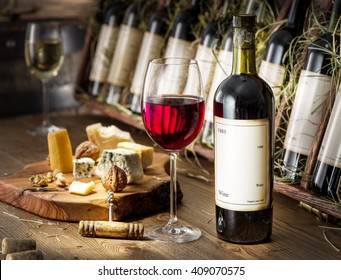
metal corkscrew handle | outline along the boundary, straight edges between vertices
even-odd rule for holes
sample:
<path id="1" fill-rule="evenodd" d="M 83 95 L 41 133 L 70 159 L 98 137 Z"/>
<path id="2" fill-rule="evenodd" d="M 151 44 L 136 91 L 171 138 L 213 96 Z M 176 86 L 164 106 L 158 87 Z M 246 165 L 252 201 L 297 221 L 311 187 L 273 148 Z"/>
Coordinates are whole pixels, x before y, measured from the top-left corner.
<path id="1" fill-rule="evenodd" d="M 111 190 L 109 190 L 107 191 L 108 195 L 109 211 L 109 221 L 112 222 L 113 220 L 113 214 L 114 208 L 113 210 L 114 204 L 114 192 Z"/>

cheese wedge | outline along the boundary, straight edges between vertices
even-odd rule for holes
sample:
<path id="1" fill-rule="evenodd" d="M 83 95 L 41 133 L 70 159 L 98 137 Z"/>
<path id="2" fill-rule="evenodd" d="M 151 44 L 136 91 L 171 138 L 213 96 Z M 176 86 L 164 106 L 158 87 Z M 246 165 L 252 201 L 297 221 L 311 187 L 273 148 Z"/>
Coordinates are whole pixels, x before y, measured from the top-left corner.
<path id="1" fill-rule="evenodd" d="M 74 181 L 70 184 L 69 188 L 69 192 L 75 194 L 83 195 L 87 195 L 91 193 L 93 190 L 95 186 L 94 182 L 93 181 L 85 183 L 83 182 L 78 181 Z"/>
<path id="2" fill-rule="evenodd" d="M 117 144 L 124 141 L 127 142 L 134 142 L 134 141 L 129 132 L 124 131 L 113 125 L 109 126 L 103 126 L 103 125 L 99 123 L 95 123 L 86 127 L 86 132 L 89 140 L 99 146 L 101 152 L 104 150 L 109 149 L 113 149 L 117 148 Z"/>
<path id="3" fill-rule="evenodd" d="M 47 137 L 48 139 L 48 146 L 50 165 L 51 170 L 58 169 L 61 173 L 73 172 L 73 158 L 71 142 L 69 138 L 67 130 L 63 128 L 56 131 L 49 133 Z"/>
<path id="4" fill-rule="evenodd" d="M 98 131 L 97 133 L 98 128 L 102 127 L 102 124 L 100 123 L 95 123 L 91 125 L 89 125 L 86 127 L 86 131 L 89 141 L 95 144 L 97 144 L 97 140 L 96 140 Z"/>
<path id="5" fill-rule="evenodd" d="M 132 150 L 138 153 L 142 163 L 143 169 L 145 169 L 152 164 L 153 161 L 154 149 L 153 147 L 140 144 L 132 142 L 121 142 L 117 144 L 118 149 L 119 148 L 122 148 Z"/>

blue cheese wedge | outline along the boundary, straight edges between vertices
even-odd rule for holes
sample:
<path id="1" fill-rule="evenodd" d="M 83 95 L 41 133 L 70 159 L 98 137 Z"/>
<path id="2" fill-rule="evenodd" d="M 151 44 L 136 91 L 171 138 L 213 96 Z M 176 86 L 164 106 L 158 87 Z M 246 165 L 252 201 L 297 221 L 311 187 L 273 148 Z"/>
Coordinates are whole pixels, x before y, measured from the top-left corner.
<path id="1" fill-rule="evenodd" d="M 142 164 L 138 153 L 132 150 L 121 148 L 114 149 L 104 150 L 97 166 L 95 173 L 97 176 L 101 177 L 111 166 L 115 165 L 123 169 L 126 174 L 127 178 L 127 183 L 130 184 L 137 181 L 143 179 L 144 175 Z"/>
<path id="2" fill-rule="evenodd" d="M 82 158 L 73 160 L 73 176 L 76 178 L 90 178 L 92 174 L 91 173 L 95 165 L 95 161 L 93 159 L 86 157 Z"/>
<path id="3" fill-rule="evenodd" d="M 143 169 L 145 169 L 153 163 L 154 148 L 153 147 L 140 144 L 132 142 L 119 142 L 117 146 L 118 148 L 122 148 L 126 149 L 133 150 L 138 153 L 142 163 Z"/>

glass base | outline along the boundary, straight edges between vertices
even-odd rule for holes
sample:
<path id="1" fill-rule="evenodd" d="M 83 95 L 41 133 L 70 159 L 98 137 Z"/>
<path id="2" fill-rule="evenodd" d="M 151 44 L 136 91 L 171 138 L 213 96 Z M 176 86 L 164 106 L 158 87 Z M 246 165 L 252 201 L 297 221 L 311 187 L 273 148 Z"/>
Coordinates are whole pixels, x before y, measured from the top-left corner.
<path id="1" fill-rule="evenodd" d="M 27 130 L 28 134 L 32 135 L 33 136 L 45 136 L 50 132 L 51 132 L 55 131 L 59 129 L 59 127 L 50 124 L 48 125 L 42 125 L 34 128 L 30 128 Z"/>
<path id="2" fill-rule="evenodd" d="M 198 228 L 194 228 L 176 224 L 174 225 L 167 225 L 160 227 L 152 227 L 147 229 L 146 232 L 147 237 L 154 240 L 164 242 L 171 242 L 178 243 L 189 242 L 194 241 L 200 238 L 201 234 L 201 232 Z"/>

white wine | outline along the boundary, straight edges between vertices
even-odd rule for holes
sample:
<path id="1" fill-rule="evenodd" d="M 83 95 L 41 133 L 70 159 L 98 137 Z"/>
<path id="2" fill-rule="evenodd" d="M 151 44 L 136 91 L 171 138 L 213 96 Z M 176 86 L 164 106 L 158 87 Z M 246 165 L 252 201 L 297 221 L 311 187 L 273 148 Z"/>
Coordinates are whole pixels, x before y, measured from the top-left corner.
<path id="1" fill-rule="evenodd" d="M 28 41 L 25 42 L 25 57 L 27 66 L 29 67 L 32 73 L 42 80 L 48 80 L 53 77 L 57 75 L 59 70 L 63 63 L 64 58 L 63 51 L 63 45 L 61 40 L 49 39 L 43 39 L 41 40 L 32 42 Z"/>

